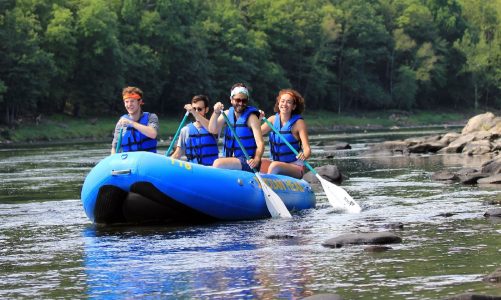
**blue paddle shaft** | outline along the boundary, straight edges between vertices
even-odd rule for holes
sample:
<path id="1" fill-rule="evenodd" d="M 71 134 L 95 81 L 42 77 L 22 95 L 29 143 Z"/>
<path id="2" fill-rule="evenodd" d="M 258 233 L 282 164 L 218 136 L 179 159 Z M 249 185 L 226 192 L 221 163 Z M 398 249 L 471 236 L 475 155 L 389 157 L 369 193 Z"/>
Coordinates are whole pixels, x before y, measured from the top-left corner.
<path id="1" fill-rule="evenodd" d="M 122 137 L 123 131 L 123 127 L 121 127 L 119 133 L 118 142 L 117 140 L 116 151 L 114 152 L 118 153 L 121 147 Z"/>
<path id="2" fill-rule="evenodd" d="M 275 129 L 272 123 L 270 122 L 265 118 L 262 119 L 266 122 L 266 123 L 282 140 L 293 152 L 297 157 L 299 154 L 297 151 L 285 138 L 276 128 Z M 306 160 L 304 162 L 307 167 L 309 168 L 312 173 L 316 175 L 317 173 Z"/>
<path id="3" fill-rule="evenodd" d="M 187 111 L 184 116 L 177 130 L 173 139 L 172 140 L 171 144 L 170 144 L 168 149 L 165 154 L 167 156 L 168 156 L 172 149 L 175 142 L 176 141 L 181 129 L 183 126 L 189 114 L 189 112 Z"/>

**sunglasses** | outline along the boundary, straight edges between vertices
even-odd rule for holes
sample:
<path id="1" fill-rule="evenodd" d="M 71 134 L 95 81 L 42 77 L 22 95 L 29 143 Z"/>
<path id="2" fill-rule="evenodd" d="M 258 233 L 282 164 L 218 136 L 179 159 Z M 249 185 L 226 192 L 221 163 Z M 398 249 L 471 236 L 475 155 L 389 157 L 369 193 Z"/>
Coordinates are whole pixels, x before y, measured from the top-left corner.
<path id="1" fill-rule="evenodd" d="M 195 107 L 193 107 L 193 109 L 199 112 L 203 111 L 205 108 Z"/>
<path id="2" fill-rule="evenodd" d="M 248 101 L 248 99 L 244 98 L 233 98 L 233 100 L 237 103 L 247 103 Z"/>

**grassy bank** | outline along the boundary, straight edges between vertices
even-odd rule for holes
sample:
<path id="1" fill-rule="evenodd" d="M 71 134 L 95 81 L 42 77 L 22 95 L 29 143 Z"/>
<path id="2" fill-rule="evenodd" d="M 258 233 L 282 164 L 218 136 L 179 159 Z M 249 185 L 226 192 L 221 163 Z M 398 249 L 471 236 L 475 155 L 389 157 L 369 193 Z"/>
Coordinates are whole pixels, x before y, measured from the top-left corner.
<path id="1" fill-rule="evenodd" d="M 340 131 L 354 129 L 371 129 L 401 127 L 430 126 L 449 124 L 465 124 L 468 119 L 476 114 L 472 113 L 450 112 L 419 111 L 411 113 L 391 111 L 385 112 L 370 112 L 346 114 L 337 114 L 332 112 L 322 111 L 316 111 L 305 114 L 305 119 L 309 127 L 315 130 L 327 130 Z"/>
<path id="2" fill-rule="evenodd" d="M 304 116 L 311 132 L 340 131 L 359 129 L 377 129 L 390 128 L 396 126 L 401 127 L 428 126 L 448 124 L 464 124 L 471 117 L 476 113 L 434 112 L 427 111 L 410 113 L 400 112 L 373 112 L 339 115 L 333 112 L 321 111 L 307 112 Z M 39 123 L 25 121 L 14 128 L 0 127 L 0 143 L 12 143 L 51 142 L 73 140 L 104 141 L 111 140 L 114 127 L 118 117 L 96 118 L 74 118 L 63 115 L 44 116 Z M 182 116 L 160 116 L 160 139 L 169 139 L 176 131 Z"/>

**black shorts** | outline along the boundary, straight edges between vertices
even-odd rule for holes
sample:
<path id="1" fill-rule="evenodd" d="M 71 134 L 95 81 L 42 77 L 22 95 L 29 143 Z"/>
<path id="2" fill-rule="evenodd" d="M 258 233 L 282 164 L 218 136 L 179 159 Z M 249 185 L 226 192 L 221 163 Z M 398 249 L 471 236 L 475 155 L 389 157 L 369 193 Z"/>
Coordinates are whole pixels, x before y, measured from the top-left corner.
<path id="1" fill-rule="evenodd" d="M 245 157 L 236 157 L 240 162 L 242 167 L 242 171 L 253 172 L 254 174 L 254 171 L 250 167 L 247 162 Z M 259 170 L 260 170 L 261 161 L 260 164 L 254 169 Z"/>

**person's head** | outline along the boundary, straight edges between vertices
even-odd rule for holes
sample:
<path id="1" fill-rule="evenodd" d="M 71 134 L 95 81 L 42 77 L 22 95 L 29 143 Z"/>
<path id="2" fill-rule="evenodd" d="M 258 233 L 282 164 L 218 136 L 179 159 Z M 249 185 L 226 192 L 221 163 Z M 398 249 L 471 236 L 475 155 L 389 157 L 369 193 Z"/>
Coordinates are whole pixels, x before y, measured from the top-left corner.
<path id="1" fill-rule="evenodd" d="M 245 84 L 241 83 L 237 83 L 232 86 L 230 96 L 230 100 L 232 105 L 237 113 L 241 113 L 246 109 L 249 98 L 249 92 Z"/>
<path id="2" fill-rule="evenodd" d="M 283 89 L 279 91 L 274 108 L 274 112 L 280 112 L 280 106 L 287 107 L 291 106 L 292 114 L 300 114 L 304 111 L 305 107 L 304 99 L 300 93 L 295 90 L 291 89 Z"/>
<path id="3" fill-rule="evenodd" d="M 128 86 L 130 87 L 125 87 L 122 91 L 122 95 L 125 107 L 129 113 L 133 113 L 141 108 L 141 105 L 143 105 L 143 94 L 142 90 L 136 87 L 134 87 Z"/>
<path id="4" fill-rule="evenodd" d="M 197 95 L 193 97 L 191 102 L 192 106 L 200 115 L 205 116 L 209 109 L 209 97 L 205 95 Z"/>

